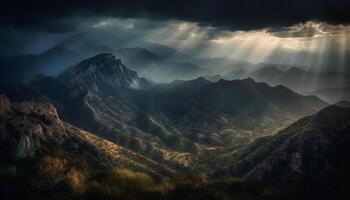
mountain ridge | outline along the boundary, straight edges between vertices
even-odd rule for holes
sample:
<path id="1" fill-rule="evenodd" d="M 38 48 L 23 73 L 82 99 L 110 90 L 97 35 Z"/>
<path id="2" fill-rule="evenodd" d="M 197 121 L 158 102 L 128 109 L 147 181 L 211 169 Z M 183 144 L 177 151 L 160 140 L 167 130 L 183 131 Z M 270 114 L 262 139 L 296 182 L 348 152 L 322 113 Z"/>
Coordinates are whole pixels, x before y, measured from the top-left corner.
<path id="1" fill-rule="evenodd" d="M 334 182 L 343 183 L 347 173 L 343 168 L 350 165 L 350 160 L 344 155 L 350 143 L 350 138 L 347 134 L 350 128 L 350 115 L 349 102 L 342 102 L 327 107 L 313 115 L 301 119 L 291 125 L 276 135 L 258 140 L 240 150 L 229 157 L 233 158 L 232 163 L 221 170 L 217 171 L 217 175 L 221 176 L 228 173 L 234 176 L 243 176 L 248 179 L 266 182 L 274 182 L 286 184 L 313 182 L 316 181 L 323 184 L 327 184 L 327 182 L 336 183 Z"/>
<path id="2" fill-rule="evenodd" d="M 265 82 L 273 86 L 279 85 L 283 85 L 293 90 L 303 94 L 310 94 L 310 91 L 314 91 L 319 90 L 324 88 L 335 87 L 344 87 L 350 85 L 347 78 L 348 74 L 344 74 L 331 72 L 321 72 L 319 73 L 302 69 L 298 67 L 291 67 L 286 70 L 282 70 L 277 67 L 279 66 L 265 64 L 256 69 L 251 71 L 245 70 L 234 71 L 220 75 L 212 76 L 207 76 L 211 80 L 216 80 L 222 78 L 229 80 L 246 78 L 251 77 L 258 81 Z"/>
<path id="3" fill-rule="evenodd" d="M 315 112 L 327 105 L 318 98 L 301 96 L 282 86 L 272 87 L 264 83 L 259 83 L 251 79 L 211 82 L 202 77 L 188 81 L 182 81 L 175 84 L 148 84 L 148 81 L 138 77 L 137 73 L 130 70 L 111 54 L 98 54 L 100 55 L 85 60 L 72 67 L 56 78 L 40 77 L 17 87 L 12 87 L 3 91 L 18 101 L 22 96 L 51 102 L 57 107 L 64 120 L 74 125 L 92 132 L 97 135 L 165 165 L 189 169 L 199 167 L 197 160 L 207 159 L 232 145 L 243 145 L 259 137 L 273 134 L 298 118 Z M 211 170 L 210 166 L 203 164 L 199 166 L 205 170 Z M 131 87 L 134 80 L 139 84 L 139 88 Z"/>
<path id="4" fill-rule="evenodd" d="M 137 89 L 141 87 L 141 78 L 139 78 L 136 72 L 130 70 L 123 65 L 120 59 L 116 59 L 114 55 L 110 53 L 106 53 L 104 54 L 100 54 L 82 61 L 75 66 L 70 68 L 58 76 L 59 79 L 70 87 L 76 87 L 82 85 L 90 89 L 97 90 L 110 86 L 113 88 L 120 87 L 127 87 Z"/>
<path id="5" fill-rule="evenodd" d="M 8 161 L 29 158 L 44 155 L 51 155 L 57 152 L 62 152 L 71 156 L 77 156 L 81 159 L 85 159 L 92 167 L 100 166 L 106 169 L 119 168 L 127 168 L 142 171 L 158 177 L 175 175 L 174 171 L 151 160 L 110 142 L 104 140 L 86 131 L 75 127 L 61 120 L 58 115 L 56 108 L 52 105 L 47 103 L 40 103 L 27 101 L 23 102 L 11 102 L 5 95 L 0 95 L 1 138 L 2 150 L 0 161 L 7 163 Z"/>

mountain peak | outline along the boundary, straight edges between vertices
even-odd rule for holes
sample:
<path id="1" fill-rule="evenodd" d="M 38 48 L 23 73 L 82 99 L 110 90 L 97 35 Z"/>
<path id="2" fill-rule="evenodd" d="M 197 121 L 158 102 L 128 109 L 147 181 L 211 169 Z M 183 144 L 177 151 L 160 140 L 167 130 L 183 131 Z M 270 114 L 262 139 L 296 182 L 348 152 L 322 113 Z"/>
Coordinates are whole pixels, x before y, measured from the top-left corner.
<path id="1" fill-rule="evenodd" d="M 96 91 L 97 90 L 107 88 L 113 88 L 122 87 L 133 88 L 135 89 L 140 87 L 141 80 L 138 76 L 136 72 L 130 70 L 124 65 L 120 59 L 116 59 L 114 55 L 110 53 L 103 53 L 84 60 L 69 69 L 60 75 L 59 77 L 63 82 L 68 84 L 71 87 L 83 87 L 91 89 Z"/>
<path id="2" fill-rule="evenodd" d="M 231 84 L 235 83 L 244 84 L 250 83 L 253 84 L 257 83 L 253 78 L 249 77 L 248 78 L 237 80 L 231 80 L 221 79 L 216 83 L 223 84 Z"/>
<path id="3" fill-rule="evenodd" d="M 202 76 L 199 77 L 195 79 L 191 81 L 201 82 L 208 83 L 209 83 L 211 82 Z"/>
<path id="4" fill-rule="evenodd" d="M 40 55 L 50 56 L 53 56 L 61 54 L 73 54 L 73 52 L 69 49 L 63 45 L 57 45 L 49 49 L 45 52 Z"/>
<path id="5" fill-rule="evenodd" d="M 100 53 L 102 54 L 98 54 L 90 58 L 89 60 L 93 60 L 108 59 L 115 59 L 115 56 L 111 53 Z"/>
<path id="6" fill-rule="evenodd" d="M 282 71 L 278 69 L 275 65 L 270 65 L 272 66 L 269 65 L 267 66 L 266 66 L 256 70 L 258 72 L 267 72 L 265 71 L 272 72 L 278 72 Z"/>
<path id="7" fill-rule="evenodd" d="M 111 53 L 100 53 L 102 54 L 98 54 L 92 57 L 86 59 L 80 62 L 80 63 L 84 63 L 97 64 L 101 62 L 111 61 L 116 62 L 119 64 L 121 64 L 121 60 L 120 59 L 116 59 L 116 57 Z"/>
<path id="8" fill-rule="evenodd" d="M 195 79 L 186 81 L 176 80 L 178 81 L 173 81 L 173 83 L 171 84 L 178 86 L 183 89 L 185 88 L 198 89 L 204 87 L 212 82 L 208 80 L 201 76 Z"/>
<path id="9" fill-rule="evenodd" d="M 98 69 L 104 70 L 117 71 L 123 71 L 127 68 L 126 67 L 122 62 L 120 59 L 116 59 L 116 57 L 111 53 L 103 53 L 84 60 L 79 63 L 74 67 L 72 68 L 80 72 L 85 71 L 94 71 Z"/>
<path id="10" fill-rule="evenodd" d="M 303 73 L 306 71 L 302 69 L 297 67 L 292 67 L 290 68 L 285 72 L 294 73 Z"/>
<path id="11" fill-rule="evenodd" d="M 244 79 L 243 79 L 240 81 L 251 83 L 257 83 L 253 78 L 249 77 Z"/>

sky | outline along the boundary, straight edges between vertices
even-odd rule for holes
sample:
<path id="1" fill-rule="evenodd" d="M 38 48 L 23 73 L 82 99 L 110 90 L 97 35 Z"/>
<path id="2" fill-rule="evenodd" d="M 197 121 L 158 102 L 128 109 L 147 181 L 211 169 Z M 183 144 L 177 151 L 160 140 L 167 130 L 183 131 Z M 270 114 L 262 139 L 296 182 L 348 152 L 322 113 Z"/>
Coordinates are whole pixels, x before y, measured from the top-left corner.
<path id="1" fill-rule="evenodd" d="M 348 72 L 350 60 L 350 0 L 281 0 L 277 1 L 271 0 L 234 0 L 170 1 L 154 0 L 134 1 L 103 0 L 97 1 L 88 0 L 62 1 L 58 0 L 48 1 L 38 1 L 1 0 L 0 5 L 0 55 L 10 55 L 32 53 L 40 53 L 61 42 L 71 38 L 84 38 L 117 48 L 128 46 L 137 46 L 138 42 L 145 41 L 167 45 L 187 54 L 205 58 L 223 57 L 242 60 L 253 63 L 271 63 L 294 66 L 301 66 L 311 70 L 335 71 Z"/>

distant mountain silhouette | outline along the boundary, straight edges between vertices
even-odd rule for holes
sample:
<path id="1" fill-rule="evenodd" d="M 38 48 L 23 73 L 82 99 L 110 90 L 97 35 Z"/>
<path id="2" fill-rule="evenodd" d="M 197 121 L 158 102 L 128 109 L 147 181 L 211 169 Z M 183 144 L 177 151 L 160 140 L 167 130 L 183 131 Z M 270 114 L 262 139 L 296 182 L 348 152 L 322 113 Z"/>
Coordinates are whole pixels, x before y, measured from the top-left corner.
<path id="1" fill-rule="evenodd" d="M 308 93 L 310 94 L 318 96 L 323 99 L 330 103 L 335 103 L 344 100 L 350 101 L 350 87 L 337 87 L 335 88 L 327 88 L 319 90 L 312 92 Z"/>
<path id="2" fill-rule="evenodd" d="M 216 80 L 220 78 L 223 78 L 228 80 L 239 79 L 250 77 L 254 78 L 257 81 L 265 82 L 273 86 L 282 85 L 301 93 L 308 94 L 309 92 L 331 87 L 342 87 L 350 85 L 349 78 L 348 80 L 349 75 L 347 74 L 331 72 L 326 73 L 322 72 L 318 73 L 309 71 L 296 67 L 292 67 L 285 71 L 280 69 L 273 65 L 263 65 L 264 67 L 251 71 L 245 70 L 234 71 L 222 75 L 212 76 L 207 77 L 212 80 Z"/>
<path id="3" fill-rule="evenodd" d="M 88 39 L 83 35 L 75 35 L 75 36 L 68 38 L 60 43 L 62 45 L 67 47 L 75 52 L 80 55 L 82 59 L 94 56 L 98 54 L 105 53 L 113 53 L 115 49 L 112 47 L 106 44 L 97 42 L 93 40 Z"/>
<path id="4" fill-rule="evenodd" d="M 4 83 L 17 81 L 21 81 L 33 78 L 35 75 L 39 73 L 47 75 L 56 75 L 61 72 L 65 69 L 79 61 L 81 58 L 78 54 L 65 47 L 61 45 L 58 45 L 41 54 L 37 55 L 30 54 L 26 55 L 13 56 L 7 57 L 0 57 L 0 66 L 0 83 Z"/>
<path id="5" fill-rule="evenodd" d="M 179 60 L 176 59 L 173 54 L 167 54 L 159 55 L 148 50 L 149 49 L 134 47 L 136 48 L 128 48 L 120 49 L 116 50 L 116 56 L 120 58 L 125 62 L 127 66 L 136 71 L 142 76 L 148 78 L 152 80 L 164 82 L 168 82 L 175 79 L 192 79 L 196 77 L 210 73 L 210 70 L 202 68 L 192 63 Z"/>

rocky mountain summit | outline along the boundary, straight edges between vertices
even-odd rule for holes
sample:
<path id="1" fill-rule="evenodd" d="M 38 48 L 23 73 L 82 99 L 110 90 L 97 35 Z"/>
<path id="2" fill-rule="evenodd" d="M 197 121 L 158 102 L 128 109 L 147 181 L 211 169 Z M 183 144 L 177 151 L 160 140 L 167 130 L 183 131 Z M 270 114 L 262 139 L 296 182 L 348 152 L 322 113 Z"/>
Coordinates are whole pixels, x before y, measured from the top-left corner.
<path id="1" fill-rule="evenodd" d="M 58 78 L 69 87 L 73 88 L 76 87 L 82 88 L 81 87 L 89 89 L 96 91 L 106 89 L 122 87 L 137 89 L 141 87 L 141 78 L 139 78 L 136 72 L 130 70 L 122 63 L 120 59 L 116 59 L 113 54 L 105 53 L 107 54 L 100 54 L 90 58 L 82 61 L 75 66 L 71 67 L 59 76 Z"/>

